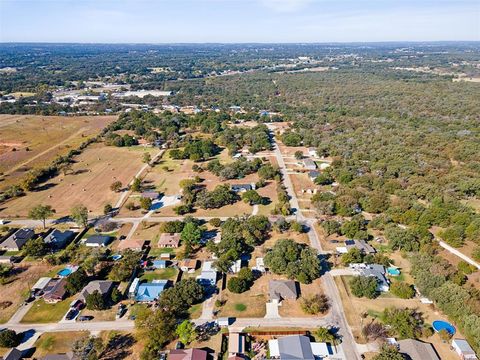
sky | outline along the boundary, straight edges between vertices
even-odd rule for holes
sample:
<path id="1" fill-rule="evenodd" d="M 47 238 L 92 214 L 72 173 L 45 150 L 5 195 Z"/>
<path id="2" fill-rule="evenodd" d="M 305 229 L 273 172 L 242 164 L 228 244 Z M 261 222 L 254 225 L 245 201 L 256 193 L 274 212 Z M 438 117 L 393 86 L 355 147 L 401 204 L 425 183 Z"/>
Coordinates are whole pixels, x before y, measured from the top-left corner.
<path id="1" fill-rule="evenodd" d="M 367 42 L 392 41 L 456 41 L 469 40 L 480 41 L 480 0 L 0 0 L 0 42 L 70 42 L 93 43 L 194 43 L 217 42 L 221 43 L 270 42 Z"/>

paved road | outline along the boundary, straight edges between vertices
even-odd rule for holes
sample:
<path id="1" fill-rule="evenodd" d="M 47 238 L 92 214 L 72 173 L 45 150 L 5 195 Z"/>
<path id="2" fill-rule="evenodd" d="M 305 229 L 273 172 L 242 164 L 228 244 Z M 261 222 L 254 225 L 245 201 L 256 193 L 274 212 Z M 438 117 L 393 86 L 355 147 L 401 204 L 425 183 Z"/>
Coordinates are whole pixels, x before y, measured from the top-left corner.
<path id="1" fill-rule="evenodd" d="M 12 324 L 12 325 L 20 323 L 21 320 L 26 314 L 30 309 L 33 306 L 34 302 L 31 302 L 25 305 L 21 305 L 9 320 L 7 323 L 7 325 Z"/>
<path id="2" fill-rule="evenodd" d="M 5 324 L 4 326 L 18 332 L 22 332 L 30 330 L 34 330 L 36 332 L 53 332 L 76 331 L 106 331 L 110 330 L 127 331 L 134 329 L 134 322 L 127 320 L 118 320 L 114 321 L 100 321 L 96 322 L 92 321 L 88 322 L 49 323 L 41 324 Z"/>
<path id="3" fill-rule="evenodd" d="M 333 278 L 327 271 L 321 278 L 325 293 L 329 299 L 331 308 L 328 316 L 318 321 L 323 324 L 312 326 L 333 326 L 339 328 L 339 333 L 342 337 L 342 342 L 341 346 L 347 360 L 361 358 L 352 333 L 344 314 L 340 296 Z M 297 220 L 305 223 L 309 226 L 308 236 L 312 247 L 318 250 L 319 253 L 323 253 L 320 241 L 313 225 L 315 219 L 307 218 L 303 216 L 291 181 L 284 161 L 283 156 L 273 136 L 273 144 L 278 165 L 279 165 L 287 192 L 290 197 L 290 204 L 291 208 L 295 209 Z M 317 319 L 303 319 L 303 324 L 309 324 L 310 321 L 314 321 Z M 269 125 L 270 130 L 274 130 L 274 125 Z M 281 319 L 287 322 L 295 319 Z"/>

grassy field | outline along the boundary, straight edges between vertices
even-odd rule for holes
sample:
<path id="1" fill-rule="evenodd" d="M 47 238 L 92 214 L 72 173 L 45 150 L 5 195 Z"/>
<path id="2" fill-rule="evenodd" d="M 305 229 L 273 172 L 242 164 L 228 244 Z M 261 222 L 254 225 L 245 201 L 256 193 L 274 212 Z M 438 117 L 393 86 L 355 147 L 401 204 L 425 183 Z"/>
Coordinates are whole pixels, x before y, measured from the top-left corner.
<path id="1" fill-rule="evenodd" d="M 174 280 L 178 274 L 178 270 L 172 267 L 168 268 L 162 269 L 157 269 L 153 271 L 149 271 L 144 273 L 141 277 L 141 280 L 145 280 L 150 282 L 154 280 Z"/>
<path id="2" fill-rule="evenodd" d="M 49 354 L 56 353 L 64 353 L 70 351 L 72 346 L 76 340 L 80 339 L 84 337 L 89 336 L 89 332 L 85 331 L 79 331 L 75 332 L 60 332 L 46 333 L 42 334 L 39 338 L 35 343 L 34 347 L 36 348 L 34 355 L 37 358 L 43 357 Z"/>
<path id="3" fill-rule="evenodd" d="M 64 155 L 73 148 L 77 147 L 87 139 L 96 135 L 109 123 L 116 119 L 116 116 L 85 116 L 71 117 L 24 115 L 0 115 L 0 173 L 4 172 L 4 179 L 0 186 L 2 189 L 16 182 L 27 171 L 33 167 L 39 167 L 48 163 L 59 155 Z"/>
<path id="4" fill-rule="evenodd" d="M 45 265 L 40 265 L 30 264 L 18 268 L 18 272 L 10 278 L 8 283 L 1 285 L 0 298 L 0 303 L 6 305 L 8 301 L 12 304 L 4 308 L 0 306 L 0 323 L 4 323 L 7 322 L 27 296 L 30 289 L 40 277 L 45 276 L 52 267 Z"/>
<path id="5" fill-rule="evenodd" d="M 31 191 L 25 196 L 9 201 L 0 209 L 0 216 L 9 217 L 26 217 L 30 208 L 38 204 L 49 204 L 56 210 L 56 216 L 68 215 L 72 206 L 76 204 L 84 204 L 90 211 L 92 215 L 102 214 L 104 205 L 108 203 L 114 205 L 120 195 L 111 191 L 109 186 L 115 181 L 120 181 L 126 186 L 142 166 L 142 155 L 144 151 L 154 152 L 156 150 L 139 147 L 123 148 L 105 146 L 101 144 L 95 144 L 86 149 L 83 153 L 76 158 L 76 162 L 73 166 L 73 172 L 66 175 L 61 174 L 42 186 L 43 190 Z"/>
<path id="6" fill-rule="evenodd" d="M 42 299 L 36 301 L 21 321 L 23 323 L 47 323 L 56 322 L 60 321 L 67 312 L 74 297 L 71 297 L 64 300 L 54 304 L 47 303 Z"/>

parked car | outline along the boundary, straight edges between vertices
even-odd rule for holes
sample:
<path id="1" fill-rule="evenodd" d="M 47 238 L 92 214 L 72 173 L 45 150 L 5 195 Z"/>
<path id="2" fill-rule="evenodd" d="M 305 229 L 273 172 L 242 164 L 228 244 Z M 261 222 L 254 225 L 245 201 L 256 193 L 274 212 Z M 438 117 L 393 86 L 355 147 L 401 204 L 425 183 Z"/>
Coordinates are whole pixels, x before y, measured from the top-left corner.
<path id="1" fill-rule="evenodd" d="M 73 320 L 77 314 L 79 312 L 75 309 L 70 309 L 66 315 L 65 319 L 68 320 Z"/>
<path id="2" fill-rule="evenodd" d="M 116 319 L 120 319 L 125 313 L 127 309 L 125 305 L 123 304 L 119 304 L 116 315 Z"/>
<path id="3" fill-rule="evenodd" d="M 91 316 L 79 316 L 78 319 L 78 321 L 82 322 L 87 321 L 89 321 L 93 319 L 95 317 Z"/>

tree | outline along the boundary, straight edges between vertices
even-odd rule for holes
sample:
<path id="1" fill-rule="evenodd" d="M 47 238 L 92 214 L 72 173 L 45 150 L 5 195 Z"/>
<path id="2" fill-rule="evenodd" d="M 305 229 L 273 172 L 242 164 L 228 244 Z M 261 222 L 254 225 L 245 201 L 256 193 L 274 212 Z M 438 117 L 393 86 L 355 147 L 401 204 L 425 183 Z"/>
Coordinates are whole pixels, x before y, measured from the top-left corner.
<path id="1" fill-rule="evenodd" d="M 46 254 L 48 249 L 46 244 L 42 238 L 38 237 L 27 242 L 23 250 L 24 255 L 29 256 L 36 258 L 42 257 Z"/>
<path id="2" fill-rule="evenodd" d="M 188 245 L 190 247 L 194 245 L 198 245 L 199 244 L 202 237 L 202 232 L 201 228 L 195 223 L 193 222 L 189 222 L 184 225 L 182 232 L 181 230 L 181 241 Z"/>
<path id="3" fill-rule="evenodd" d="M 122 258 L 116 262 L 109 275 L 110 279 L 114 281 L 125 281 L 129 279 L 134 271 L 137 267 L 141 258 L 142 254 L 133 250 L 127 249 L 122 254 Z"/>
<path id="4" fill-rule="evenodd" d="M 342 264 L 347 265 L 351 264 L 352 263 L 359 263 L 363 262 L 363 260 L 364 254 L 357 248 L 350 248 L 347 253 L 342 254 L 341 259 Z"/>
<path id="5" fill-rule="evenodd" d="M 131 190 L 135 192 L 140 192 L 142 189 L 142 183 L 140 179 L 136 177 L 135 177 L 133 181 L 131 186 Z"/>
<path id="6" fill-rule="evenodd" d="M 89 293 L 86 297 L 86 308 L 90 310 L 105 310 L 108 306 L 102 294 L 97 290 L 96 290 L 90 294 Z"/>
<path id="7" fill-rule="evenodd" d="M 415 291 L 412 285 L 405 283 L 406 282 L 396 281 L 398 282 L 393 282 L 390 286 L 390 292 L 396 296 L 403 299 L 408 299 L 413 298 L 414 294 L 415 296 Z"/>
<path id="8" fill-rule="evenodd" d="M 449 227 L 443 231 L 439 232 L 439 237 L 450 245 L 455 247 L 459 247 L 463 245 L 464 244 L 465 234 L 465 230 L 463 226 L 459 225 L 456 225 Z"/>
<path id="9" fill-rule="evenodd" d="M 341 225 L 338 221 L 334 220 L 326 220 L 320 223 L 327 236 L 329 236 L 333 234 L 340 234 L 340 231 Z"/>
<path id="10" fill-rule="evenodd" d="M 99 359 L 100 355 L 105 349 L 105 345 L 100 337 L 87 336 L 78 340 L 74 342 L 71 349 L 76 358 L 81 359 L 91 360 L 95 360 Z"/>
<path id="11" fill-rule="evenodd" d="M 362 333 L 364 337 L 367 341 L 374 341 L 378 339 L 383 339 L 387 337 L 388 337 L 388 329 L 382 324 L 381 323 L 372 321 L 366 325 L 362 328 Z"/>
<path id="12" fill-rule="evenodd" d="M 122 188 L 123 187 L 122 182 L 118 181 L 113 182 L 110 186 L 110 190 L 115 192 L 119 192 Z"/>
<path id="13" fill-rule="evenodd" d="M 381 319 L 384 324 L 389 325 L 399 338 L 403 339 L 406 338 L 416 338 L 421 335 L 421 331 L 423 324 L 423 320 L 420 315 L 413 309 L 407 308 L 403 309 L 392 307 L 386 308 L 382 314 Z"/>
<path id="14" fill-rule="evenodd" d="M 195 340 L 196 336 L 196 333 L 195 326 L 192 322 L 188 320 L 184 320 L 183 322 L 178 325 L 176 331 L 175 330 L 176 335 L 177 335 L 182 343 L 187 345 L 188 344 Z"/>
<path id="15" fill-rule="evenodd" d="M 145 152 L 142 157 L 142 161 L 147 164 L 149 164 L 151 161 L 151 157 L 150 153 Z"/>
<path id="16" fill-rule="evenodd" d="M 118 303 L 122 298 L 122 294 L 118 289 L 116 286 L 112 291 L 111 295 L 111 299 L 114 304 Z"/>
<path id="17" fill-rule="evenodd" d="M 246 268 L 242 268 L 239 272 L 237 277 L 231 277 L 228 282 L 227 285 L 228 290 L 234 293 L 242 293 L 249 290 L 253 283 L 254 279 L 253 273 L 250 269 Z"/>
<path id="18" fill-rule="evenodd" d="M 88 280 L 88 278 L 85 272 L 82 268 L 80 268 L 67 277 L 67 280 L 65 286 L 65 290 L 69 293 L 67 294 L 73 295 L 80 291 L 86 284 Z"/>
<path id="19" fill-rule="evenodd" d="M 49 205 L 38 205 L 29 210 L 29 217 L 34 220 L 41 220 L 43 224 L 43 228 L 47 227 L 46 226 L 46 219 L 52 216 L 55 212 L 55 210 Z"/>
<path id="20" fill-rule="evenodd" d="M 364 297 L 372 299 L 378 296 L 377 287 L 377 279 L 372 276 L 355 276 L 350 282 L 350 288 L 353 295 L 357 297 Z"/>
<path id="21" fill-rule="evenodd" d="M 10 348 L 18 346 L 20 342 L 20 336 L 13 330 L 7 329 L 3 329 L 5 330 L 0 331 L 0 347 L 6 348 Z"/>
<path id="22" fill-rule="evenodd" d="M 71 216 L 74 221 L 79 225 L 85 227 L 88 225 L 88 209 L 83 205 L 80 204 L 75 206 L 71 209 Z"/>
<path id="23" fill-rule="evenodd" d="M 150 198 L 146 197 L 141 197 L 140 200 L 140 204 L 141 208 L 145 210 L 149 210 L 151 208 L 152 204 L 152 200 Z"/>
<path id="24" fill-rule="evenodd" d="M 262 204 L 264 200 L 262 196 L 259 195 L 257 191 L 253 190 L 246 190 L 242 195 L 242 200 L 246 203 L 250 204 L 251 205 Z"/>
<path id="25" fill-rule="evenodd" d="M 315 340 L 319 342 L 324 342 L 334 344 L 338 343 L 337 342 L 337 338 L 334 333 L 332 333 L 330 329 L 323 327 L 319 327 L 315 332 Z"/>
<path id="26" fill-rule="evenodd" d="M 162 292 L 158 302 L 159 307 L 169 312 L 178 318 L 185 316 L 189 307 L 193 304 L 197 303 L 202 300 L 204 293 L 204 288 L 193 279 L 185 279 L 178 282 L 172 287 L 167 289 Z"/>
<path id="27" fill-rule="evenodd" d="M 303 159 L 303 152 L 299 150 L 295 151 L 294 155 L 295 159 L 299 160 Z"/>
<path id="28" fill-rule="evenodd" d="M 177 319 L 175 318 L 175 314 L 160 309 L 156 310 L 152 310 L 151 308 L 147 308 L 138 312 L 135 321 L 135 326 L 139 337 L 146 340 L 146 345 L 141 355 L 141 359 L 158 359 L 162 350 L 163 350 L 164 345 L 174 340 L 175 336 L 175 332 L 177 325 Z"/>
<path id="29" fill-rule="evenodd" d="M 328 310 L 329 306 L 328 299 L 325 295 L 321 294 L 315 294 L 309 297 L 303 297 L 300 302 L 301 307 L 304 312 L 308 314 L 312 314 L 312 315 L 320 313 L 324 313 Z"/>
<path id="30" fill-rule="evenodd" d="M 103 211 L 105 215 L 109 214 L 113 209 L 112 205 L 110 204 L 106 204 L 104 207 Z"/>
<path id="31" fill-rule="evenodd" d="M 398 349 L 394 346 L 384 345 L 381 349 L 380 353 L 372 358 L 372 360 L 404 360 L 404 359 L 403 355 L 399 353 Z"/>

